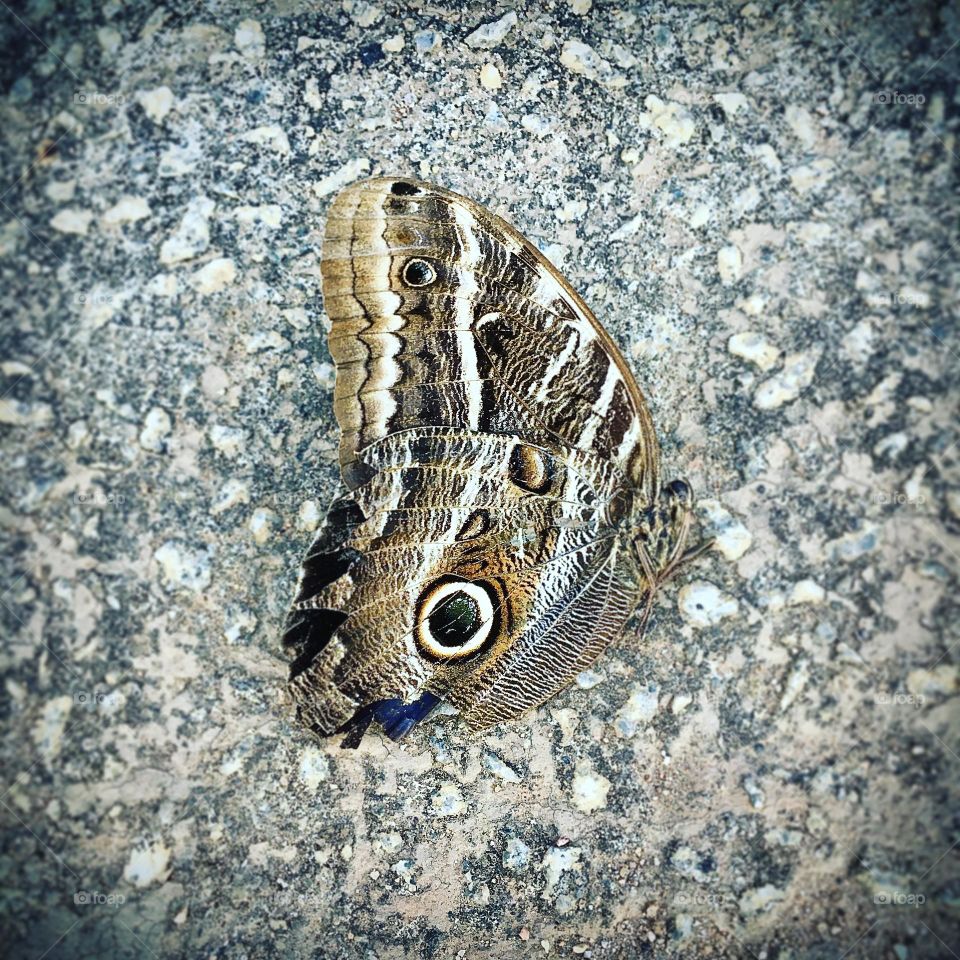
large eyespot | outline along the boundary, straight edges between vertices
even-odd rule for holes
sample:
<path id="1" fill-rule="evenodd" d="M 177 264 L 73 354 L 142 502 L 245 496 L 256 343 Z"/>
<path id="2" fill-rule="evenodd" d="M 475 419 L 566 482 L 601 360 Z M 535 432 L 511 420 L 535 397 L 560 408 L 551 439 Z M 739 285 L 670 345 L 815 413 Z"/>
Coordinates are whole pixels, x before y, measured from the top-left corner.
<path id="1" fill-rule="evenodd" d="M 522 443 L 517 443 L 511 450 L 508 467 L 508 474 L 511 481 L 518 486 L 535 494 L 543 494 L 549 489 L 553 473 L 552 464 L 546 455 L 538 448 Z"/>
<path id="2" fill-rule="evenodd" d="M 493 634 L 498 617 L 495 605 L 496 595 L 491 585 L 481 581 L 469 581 L 458 579 L 445 579 L 434 583 L 423 592 L 417 606 L 415 635 L 419 649 L 430 659 L 447 661 L 463 659 L 477 653 Z"/>
<path id="3" fill-rule="evenodd" d="M 417 258 L 413 258 L 407 262 L 403 269 L 402 275 L 405 282 L 413 287 L 422 287 L 427 286 L 433 282 L 436 278 L 436 274 L 433 268 L 427 261 Z"/>

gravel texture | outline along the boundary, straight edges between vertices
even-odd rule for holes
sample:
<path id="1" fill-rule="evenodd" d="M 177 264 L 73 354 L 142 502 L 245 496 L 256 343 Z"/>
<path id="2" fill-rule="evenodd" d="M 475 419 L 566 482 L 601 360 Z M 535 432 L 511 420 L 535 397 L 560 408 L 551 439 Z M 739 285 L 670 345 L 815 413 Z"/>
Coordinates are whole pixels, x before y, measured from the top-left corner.
<path id="1" fill-rule="evenodd" d="M 536 3 L 63 3 L 0 8 L 2 123 L 0 398 L 3 675 L 2 940 L 7 957 L 622 958 L 940 958 L 960 955 L 957 825 L 960 500 L 957 312 L 958 6 L 897 3 L 612 4 L 602 0 Z M 429 178 L 494 207 L 548 252 L 623 347 L 653 407 L 669 476 L 686 474 L 701 498 L 700 521 L 718 548 L 662 592 L 645 642 L 626 637 L 569 691 L 524 720 L 475 738 L 450 714 L 427 721 L 400 748 L 372 735 L 355 754 L 313 740 L 290 720 L 277 637 L 301 556 L 337 484 L 336 437 L 317 259 L 325 209 L 339 186 L 381 171 Z"/>

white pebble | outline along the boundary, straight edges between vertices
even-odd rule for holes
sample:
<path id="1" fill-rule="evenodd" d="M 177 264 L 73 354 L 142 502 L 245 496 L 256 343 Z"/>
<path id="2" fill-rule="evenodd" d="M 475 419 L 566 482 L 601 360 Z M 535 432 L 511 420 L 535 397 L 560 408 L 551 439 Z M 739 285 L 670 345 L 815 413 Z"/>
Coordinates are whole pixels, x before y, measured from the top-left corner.
<path id="1" fill-rule="evenodd" d="M 486 62 L 480 70 L 480 84 L 486 89 L 492 91 L 498 90 L 502 85 L 502 75 L 495 65 Z"/>
<path id="2" fill-rule="evenodd" d="M 684 586 L 679 593 L 678 604 L 680 612 L 689 623 L 698 628 L 714 626 L 724 619 L 736 615 L 739 610 L 737 600 L 723 593 L 716 585 L 706 581 L 695 581 Z"/>
<path id="3" fill-rule="evenodd" d="M 236 277 L 237 273 L 234 261 L 229 258 L 216 258 L 207 263 L 193 274 L 190 279 L 191 284 L 198 293 L 205 294 L 211 294 L 219 291 L 232 284 Z"/>
<path id="4" fill-rule="evenodd" d="M 67 208 L 57 213 L 50 221 L 50 226 L 61 232 L 83 236 L 87 234 L 93 215 L 91 211 L 75 208 Z"/>
<path id="5" fill-rule="evenodd" d="M 775 409 L 798 398 L 803 391 L 812 384 L 820 353 L 805 354 L 798 353 L 787 356 L 782 370 L 759 386 L 754 396 L 754 404 L 758 409 L 765 410 Z"/>
<path id="6" fill-rule="evenodd" d="M 174 100 L 173 93 L 169 86 L 164 85 L 153 89 L 138 91 L 135 98 L 140 104 L 149 118 L 156 123 L 162 122 L 172 108 Z"/>
<path id="7" fill-rule="evenodd" d="M 139 435 L 139 442 L 141 447 L 149 451 L 160 452 L 164 449 L 166 437 L 170 434 L 172 427 L 171 419 L 167 412 L 161 407 L 154 407 L 148 413 L 145 419 L 143 427 Z"/>
<path id="8" fill-rule="evenodd" d="M 776 363 L 780 355 L 780 350 L 762 334 L 756 331 L 747 331 L 732 335 L 728 342 L 728 350 L 732 354 L 746 360 L 764 371 L 771 369 Z"/>

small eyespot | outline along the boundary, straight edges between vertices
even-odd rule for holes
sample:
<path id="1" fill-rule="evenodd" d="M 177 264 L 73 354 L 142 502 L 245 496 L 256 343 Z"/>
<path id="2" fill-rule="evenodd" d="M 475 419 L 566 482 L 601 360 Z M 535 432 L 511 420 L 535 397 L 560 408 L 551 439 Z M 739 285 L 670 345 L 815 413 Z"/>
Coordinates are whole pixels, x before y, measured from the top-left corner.
<path id="1" fill-rule="evenodd" d="M 432 266 L 424 260 L 417 258 L 408 261 L 403 270 L 403 278 L 406 283 L 413 287 L 422 287 L 427 286 L 433 282 L 436 278 L 436 274 Z"/>
<path id="2" fill-rule="evenodd" d="M 436 582 L 426 589 L 419 599 L 416 616 L 415 636 L 420 651 L 430 659 L 447 661 L 464 659 L 478 652 L 493 633 L 497 618 L 494 603 L 495 594 L 491 586 L 481 581 L 469 581 L 457 579 L 447 579 Z"/>
<path id="3" fill-rule="evenodd" d="M 411 183 L 402 181 L 398 181 L 391 184 L 390 191 L 393 195 L 404 196 L 411 196 L 419 193 L 419 189 Z"/>
<path id="4" fill-rule="evenodd" d="M 513 483 L 523 489 L 536 494 L 543 494 L 549 489 L 553 473 L 552 464 L 545 454 L 537 448 L 523 443 L 517 443 L 511 451 L 508 467 L 508 476 Z"/>

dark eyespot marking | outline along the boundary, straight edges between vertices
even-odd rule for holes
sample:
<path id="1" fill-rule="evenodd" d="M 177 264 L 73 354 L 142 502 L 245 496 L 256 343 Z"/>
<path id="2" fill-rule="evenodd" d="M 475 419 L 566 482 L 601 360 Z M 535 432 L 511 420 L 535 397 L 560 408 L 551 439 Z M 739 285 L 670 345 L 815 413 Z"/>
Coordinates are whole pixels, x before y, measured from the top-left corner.
<path id="1" fill-rule="evenodd" d="M 484 581 L 471 581 L 453 577 L 446 577 L 434 582 L 423 591 L 417 605 L 415 631 L 415 638 L 421 654 L 433 661 L 446 661 L 463 659 L 479 652 L 491 637 L 496 636 L 499 621 L 497 595 L 492 585 Z"/>
<path id="2" fill-rule="evenodd" d="M 477 509 L 471 513 L 457 534 L 455 540 L 460 541 L 474 539 L 483 535 L 490 529 L 490 519 L 489 512 L 485 509 Z"/>
<path id="3" fill-rule="evenodd" d="M 422 287 L 430 284 L 436 279 L 436 274 L 432 266 L 424 260 L 415 258 L 408 261 L 403 269 L 403 278 L 406 283 L 413 287 Z"/>
<path id="4" fill-rule="evenodd" d="M 405 182 L 399 181 L 393 183 L 390 188 L 390 192 L 395 195 L 402 196 L 410 196 L 418 194 L 420 192 L 418 188 L 412 184 Z"/>
<path id="5" fill-rule="evenodd" d="M 542 451 L 526 444 L 518 443 L 513 448 L 510 455 L 508 470 L 509 479 L 520 488 L 536 494 L 543 494 L 549 489 L 553 474 L 552 464 Z"/>
<path id="6" fill-rule="evenodd" d="M 467 642 L 479 626 L 480 610 L 476 600 L 463 591 L 458 591 L 449 596 L 444 602 L 437 605 L 427 620 L 430 633 L 439 644 L 449 647 L 461 647 Z"/>
<path id="7" fill-rule="evenodd" d="M 607 504 L 605 510 L 607 522 L 615 526 L 622 522 L 632 511 L 633 507 L 633 498 L 630 490 L 619 490 L 611 499 Z"/>

